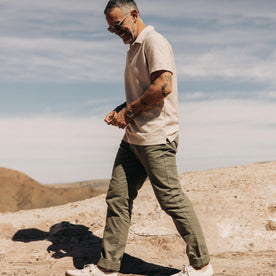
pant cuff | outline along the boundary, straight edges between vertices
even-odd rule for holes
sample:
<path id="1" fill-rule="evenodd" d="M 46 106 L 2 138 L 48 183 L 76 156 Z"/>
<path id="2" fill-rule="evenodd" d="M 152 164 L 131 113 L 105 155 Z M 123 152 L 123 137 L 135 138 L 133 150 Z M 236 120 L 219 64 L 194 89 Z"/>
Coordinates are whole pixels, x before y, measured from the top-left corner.
<path id="1" fill-rule="evenodd" d="M 202 256 L 201 259 L 196 259 L 190 260 L 190 265 L 195 268 L 198 269 L 202 268 L 204 266 L 208 265 L 210 261 L 210 259 L 209 255 L 205 255 L 207 256 Z"/>
<path id="2" fill-rule="evenodd" d="M 116 272 L 120 270 L 121 263 L 119 262 L 114 262 L 106 259 L 102 257 L 101 257 L 97 265 L 100 267 L 101 267 L 108 270 Z"/>

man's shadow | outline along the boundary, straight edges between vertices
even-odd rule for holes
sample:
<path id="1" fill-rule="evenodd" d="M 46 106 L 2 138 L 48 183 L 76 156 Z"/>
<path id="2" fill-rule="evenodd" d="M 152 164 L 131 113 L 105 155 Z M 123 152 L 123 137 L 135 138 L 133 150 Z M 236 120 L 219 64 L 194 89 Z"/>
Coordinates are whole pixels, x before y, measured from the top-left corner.
<path id="1" fill-rule="evenodd" d="M 51 226 L 49 232 L 42 231 L 34 228 L 19 230 L 15 233 L 12 239 L 13 241 L 28 242 L 43 240 L 47 240 L 53 243 L 46 249 L 49 253 L 53 252 L 52 257 L 55 258 L 61 258 L 69 256 L 73 258 L 73 263 L 76 268 L 80 269 L 87 264 L 97 264 L 100 257 L 102 239 L 96 236 L 85 226 L 72 224 L 64 221 Z M 121 265 L 120 273 L 127 274 L 154 275 L 171 275 L 178 272 L 179 270 L 172 268 L 148 263 L 142 260 L 126 254 L 124 254 Z"/>

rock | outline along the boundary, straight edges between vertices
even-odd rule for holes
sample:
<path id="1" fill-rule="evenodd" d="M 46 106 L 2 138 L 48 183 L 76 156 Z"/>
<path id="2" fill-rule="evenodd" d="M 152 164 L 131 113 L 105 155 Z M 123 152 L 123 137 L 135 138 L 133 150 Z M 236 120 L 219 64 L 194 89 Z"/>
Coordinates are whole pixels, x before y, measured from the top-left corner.
<path id="1" fill-rule="evenodd" d="M 272 220 L 269 220 L 267 224 L 266 225 L 266 230 L 269 231 L 276 231 L 276 222 Z"/>

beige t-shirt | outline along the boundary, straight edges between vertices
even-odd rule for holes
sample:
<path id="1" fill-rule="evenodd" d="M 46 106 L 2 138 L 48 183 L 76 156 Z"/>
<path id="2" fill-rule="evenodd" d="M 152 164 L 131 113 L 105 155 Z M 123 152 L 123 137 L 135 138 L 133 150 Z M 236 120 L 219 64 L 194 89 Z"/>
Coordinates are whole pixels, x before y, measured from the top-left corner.
<path id="1" fill-rule="evenodd" d="M 141 96 L 148 88 L 151 84 L 150 76 L 154 72 L 162 70 L 170 71 L 173 75 L 172 76 L 173 87 L 171 93 L 164 99 L 163 103 L 148 111 L 143 112 L 133 117 L 131 123 L 127 126 L 123 140 L 131 144 L 142 145 L 148 145 L 165 144 L 167 139 L 172 142 L 178 134 L 179 129 L 177 99 L 177 81 L 175 65 L 173 53 L 169 42 L 150 25 L 141 32 L 134 43 L 130 47 L 127 53 L 125 73 L 125 91 L 127 104 L 129 104 Z"/>

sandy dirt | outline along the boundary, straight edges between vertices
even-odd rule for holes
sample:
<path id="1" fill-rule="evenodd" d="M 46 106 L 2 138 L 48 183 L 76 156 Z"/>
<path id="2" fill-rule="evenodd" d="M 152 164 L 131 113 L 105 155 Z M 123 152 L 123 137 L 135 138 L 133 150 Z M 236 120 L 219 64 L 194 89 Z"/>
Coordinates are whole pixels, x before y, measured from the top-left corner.
<path id="1" fill-rule="evenodd" d="M 190 198 L 199 217 L 208 244 L 215 275 L 255 275 L 261 276 L 276 275 L 276 162 L 267 162 L 241 166 L 186 173 L 179 177 L 184 191 Z M 96 197 L 59 206 L 39 209 L 0 213 L 0 275 L 36 275 L 44 276 L 64 275 L 65 269 L 79 268 L 88 263 L 96 263 L 99 257 L 106 212 L 105 194 Z M 177 233 L 171 220 L 160 208 L 153 194 L 150 184 L 146 182 L 142 188 L 135 202 L 131 227 L 125 255 L 123 259 L 120 273 L 134 275 L 170 275 L 176 272 L 187 260 L 185 253 L 185 245 Z"/>

